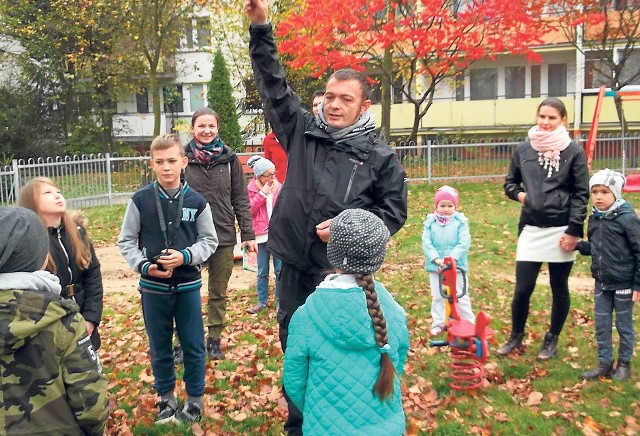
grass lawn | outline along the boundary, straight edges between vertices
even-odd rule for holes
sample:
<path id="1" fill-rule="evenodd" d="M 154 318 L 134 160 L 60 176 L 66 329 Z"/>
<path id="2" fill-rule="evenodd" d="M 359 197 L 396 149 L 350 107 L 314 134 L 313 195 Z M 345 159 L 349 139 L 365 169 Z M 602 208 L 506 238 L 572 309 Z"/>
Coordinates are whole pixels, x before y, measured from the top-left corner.
<path id="1" fill-rule="evenodd" d="M 438 185 L 411 185 L 409 192 L 409 219 L 390 243 L 386 261 L 376 278 L 384 283 L 406 310 L 412 344 L 402 380 L 408 434 L 590 434 L 637 434 L 640 430 L 640 375 L 634 374 L 631 380 L 623 382 L 607 381 L 583 382 L 578 375 L 598 363 L 594 334 L 589 259 L 578 256 L 572 275 L 571 310 L 560 339 L 558 357 L 544 364 L 535 359 L 548 326 L 551 300 L 547 277 L 543 273 L 532 299 L 524 352 L 509 358 L 490 357 L 485 365 L 486 385 L 475 392 L 457 392 L 450 388 L 449 350 L 429 348 L 430 296 L 420 243 L 423 219 L 433 208 L 433 193 Z M 254 298 L 255 289 L 249 289 L 229 294 L 228 325 L 224 333 L 227 361 L 207 363 L 207 391 L 205 397 L 205 415 L 200 425 L 154 426 L 152 420 L 155 397 L 151 387 L 152 379 L 138 296 L 114 293 L 106 294 L 101 355 L 109 383 L 111 403 L 110 434 L 281 434 L 285 411 L 280 395 L 282 353 L 277 340 L 277 325 L 273 311 L 255 316 L 246 314 L 245 310 Z M 500 183 L 455 183 L 460 192 L 461 210 L 469 217 L 472 236 L 470 255 L 470 297 L 475 311 L 485 310 L 492 318 L 491 326 L 497 333 L 492 349 L 508 337 L 510 322 L 510 303 L 514 285 L 514 260 L 519 205 L 505 197 Z M 88 232 L 96 243 L 114 244 L 124 207 L 86 209 L 92 224 Z M 631 203 L 640 208 L 640 194 L 627 194 Z M 183 385 L 178 380 L 178 394 L 184 396 Z M 618 336 L 614 333 L 616 351 Z"/>

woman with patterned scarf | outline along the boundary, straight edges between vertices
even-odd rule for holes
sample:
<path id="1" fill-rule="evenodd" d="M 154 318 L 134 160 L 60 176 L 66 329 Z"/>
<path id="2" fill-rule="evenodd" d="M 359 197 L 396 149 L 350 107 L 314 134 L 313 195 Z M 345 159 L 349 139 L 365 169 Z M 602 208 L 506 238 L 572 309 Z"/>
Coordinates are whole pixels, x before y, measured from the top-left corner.
<path id="1" fill-rule="evenodd" d="M 527 140 L 516 147 L 504 185 L 505 194 L 511 199 L 522 203 L 519 225 L 519 236 L 516 255 L 516 285 L 511 307 L 512 323 L 510 338 L 495 352 L 500 356 L 505 356 L 522 345 L 529 308 L 529 303 L 542 263 L 548 262 L 552 298 L 551 321 L 549 329 L 544 336 L 542 347 L 537 356 L 538 360 L 548 360 L 556 356 L 558 338 L 569 311 L 570 303 L 568 280 L 576 255 L 574 251 L 576 244 L 583 235 L 583 224 L 586 217 L 589 194 L 588 182 L 589 176 L 585 154 L 577 141 L 571 139 L 565 127 L 567 120 L 567 112 L 563 102 L 557 98 L 549 97 L 540 104 L 537 111 L 537 125 L 530 129 Z"/>
<path id="2" fill-rule="evenodd" d="M 224 359 L 221 344 L 221 336 L 226 308 L 226 293 L 233 266 L 233 250 L 237 242 L 235 222 L 238 223 L 243 248 L 247 245 L 249 250 L 257 251 L 245 176 L 240 162 L 235 152 L 223 143 L 218 133 L 220 122 L 219 115 L 211 109 L 206 107 L 196 110 L 192 117 L 191 131 L 193 135 L 185 150 L 189 162 L 185 172 L 185 178 L 190 186 L 205 197 L 211 207 L 213 219 L 219 239 L 219 244 L 215 253 L 207 260 L 208 276 L 208 298 L 206 326 L 208 330 L 207 351 L 210 358 L 216 360 Z M 176 351 L 176 360 L 180 361 L 180 350 Z"/>

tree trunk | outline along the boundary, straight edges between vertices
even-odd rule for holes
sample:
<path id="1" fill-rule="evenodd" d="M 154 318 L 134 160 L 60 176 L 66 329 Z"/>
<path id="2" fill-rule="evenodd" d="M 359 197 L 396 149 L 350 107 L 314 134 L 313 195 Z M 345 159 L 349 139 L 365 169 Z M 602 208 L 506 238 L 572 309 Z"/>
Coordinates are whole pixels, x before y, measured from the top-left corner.
<path id="1" fill-rule="evenodd" d="M 404 145 L 410 147 L 412 146 L 416 148 L 410 149 L 406 149 L 403 151 L 403 155 L 419 157 L 421 153 L 421 149 L 419 147 L 418 149 L 417 136 L 420 123 L 420 103 L 413 101 L 414 109 L 414 116 L 413 123 L 410 135 Z"/>
<path id="2" fill-rule="evenodd" d="M 99 110 L 101 125 L 101 138 L 103 149 L 103 153 L 112 153 L 112 147 L 113 139 L 112 135 L 113 125 L 113 117 L 112 100 L 110 96 L 110 87 L 105 84 L 96 87 L 96 93 L 98 94 Z"/>
<path id="3" fill-rule="evenodd" d="M 636 158 L 635 153 L 629 153 L 628 142 L 626 137 L 627 129 L 627 125 L 626 118 L 624 113 L 623 104 L 622 98 L 617 95 L 614 98 L 615 107 L 621 129 L 621 133 L 622 163 L 622 168 L 623 174 L 628 167 L 635 168 L 637 159 Z"/>
<path id="4" fill-rule="evenodd" d="M 420 110 L 420 102 L 415 102 L 414 105 L 414 116 L 412 128 L 409 140 L 411 142 L 417 146 L 418 145 L 417 141 L 418 129 L 419 131 L 421 117 Z"/>
<path id="5" fill-rule="evenodd" d="M 153 136 L 155 137 L 160 134 L 161 116 L 161 104 L 160 91 L 158 87 L 156 71 L 149 71 L 149 87 L 151 88 L 152 102 L 154 118 L 154 131 Z"/>
<path id="6" fill-rule="evenodd" d="M 101 121 L 102 125 L 101 134 L 103 145 L 103 152 L 112 154 L 112 126 L 113 118 L 111 110 L 103 107 L 100 111 L 101 115 Z"/>
<path id="7" fill-rule="evenodd" d="M 388 142 L 390 138 L 390 116 L 392 100 L 391 95 L 391 77 L 393 77 L 393 70 L 392 53 L 388 47 L 385 51 L 383 61 L 383 70 L 381 88 L 381 138 L 384 142 Z"/>

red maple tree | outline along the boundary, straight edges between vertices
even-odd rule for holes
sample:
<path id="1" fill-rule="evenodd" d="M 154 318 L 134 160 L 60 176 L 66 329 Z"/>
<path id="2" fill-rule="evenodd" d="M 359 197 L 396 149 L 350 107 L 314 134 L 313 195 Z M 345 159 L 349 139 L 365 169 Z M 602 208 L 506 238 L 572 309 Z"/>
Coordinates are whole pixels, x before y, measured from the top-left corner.
<path id="1" fill-rule="evenodd" d="M 289 55 L 294 59 L 288 63 L 293 68 L 311 67 L 317 76 L 325 71 L 348 67 L 375 73 L 382 80 L 383 127 L 385 127 L 385 110 L 390 112 L 390 98 L 388 84 L 401 77 L 403 100 L 415 106 L 411 140 L 416 140 L 420 121 L 431 107 L 437 86 L 446 80 L 450 80 L 479 59 L 492 58 L 502 53 L 522 54 L 530 60 L 539 60 L 539 56 L 530 48 L 542 42 L 542 37 L 549 29 L 547 21 L 541 18 L 545 1 L 536 0 L 413 0 L 327 0 L 320 2 L 310 1 L 300 13 L 293 13 L 278 24 L 276 31 L 281 52 Z"/>

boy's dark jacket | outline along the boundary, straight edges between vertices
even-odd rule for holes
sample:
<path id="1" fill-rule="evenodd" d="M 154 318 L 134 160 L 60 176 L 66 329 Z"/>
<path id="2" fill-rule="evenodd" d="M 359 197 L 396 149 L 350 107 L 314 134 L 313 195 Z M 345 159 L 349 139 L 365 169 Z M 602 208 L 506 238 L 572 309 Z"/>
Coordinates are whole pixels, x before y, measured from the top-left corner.
<path id="1" fill-rule="evenodd" d="M 627 289 L 640 290 L 640 220 L 630 204 L 626 202 L 607 215 L 593 214 L 588 219 L 588 241 L 580 241 L 576 248 L 582 255 L 592 255 L 591 271 L 593 276 L 601 285 L 603 290 L 612 290 Z"/>
<path id="2" fill-rule="evenodd" d="M 177 216 L 178 196 L 170 197 L 164 189 L 156 181 L 134 193 L 125 212 L 118 244 L 130 267 L 141 274 L 140 285 L 144 289 L 160 292 L 189 291 L 199 289 L 201 285 L 200 265 L 217 249 L 218 241 L 209 206 L 203 196 L 193 190 L 185 182 L 182 192 L 184 197 L 182 210 Z M 152 277 L 147 274 L 152 259 L 165 249 L 165 239 L 159 223 L 159 217 L 156 201 L 156 185 L 159 186 L 159 196 L 168 231 L 170 227 L 169 222 L 179 215 L 181 224 L 170 248 L 181 251 L 185 259 L 185 263 L 174 270 L 172 276 L 167 279 Z"/>

